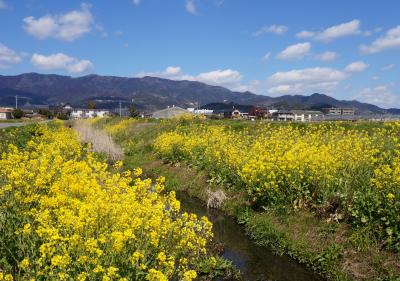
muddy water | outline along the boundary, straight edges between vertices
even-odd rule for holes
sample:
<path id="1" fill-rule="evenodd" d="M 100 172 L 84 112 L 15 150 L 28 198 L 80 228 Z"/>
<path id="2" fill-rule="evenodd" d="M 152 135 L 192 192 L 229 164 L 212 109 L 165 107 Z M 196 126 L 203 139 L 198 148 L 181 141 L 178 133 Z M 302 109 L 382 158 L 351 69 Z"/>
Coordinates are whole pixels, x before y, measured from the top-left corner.
<path id="1" fill-rule="evenodd" d="M 225 245 L 223 256 L 231 261 L 241 272 L 244 280 L 265 280 L 288 281 L 321 281 L 324 280 L 308 269 L 286 256 L 280 256 L 275 254 L 268 248 L 259 246 L 252 241 L 245 233 L 243 227 L 236 223 L 234 219 L 217 210 L 209 210 L 198 200 L 190 197 L 184 193 L 176 195 L 181 202 L 183 210 L 194 213 L 200 216 L 207 216 L 213 223 L 214 240 Z"/>

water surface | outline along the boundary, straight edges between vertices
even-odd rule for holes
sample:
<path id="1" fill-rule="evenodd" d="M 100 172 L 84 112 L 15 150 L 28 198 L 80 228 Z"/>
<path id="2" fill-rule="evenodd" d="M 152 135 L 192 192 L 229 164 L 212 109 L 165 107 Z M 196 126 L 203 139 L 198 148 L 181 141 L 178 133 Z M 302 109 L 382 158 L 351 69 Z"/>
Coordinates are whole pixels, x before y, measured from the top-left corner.
<path id="1" fill-rule="evenodd" d="M 273 253 L 271 249 L 257 245 L 246 235 L 243 227 L 236 223 L 232 217 L 225 215 L 222 211 L 211 209 L 207 209 L 200 200 L 190 197 L 184 193 L 176 195 L 181 202 L 182 209 L 189 212 L 195 213 L 200 216 L 207 216 L 213 224 L 214 240 L 225 245 L 223 256 L 231 261 L 241 272 L 244 280 L 265 280 L 288 281 L 320 281 L 324 280 L 315 273 L 286 256 L 280 256 Z"/>

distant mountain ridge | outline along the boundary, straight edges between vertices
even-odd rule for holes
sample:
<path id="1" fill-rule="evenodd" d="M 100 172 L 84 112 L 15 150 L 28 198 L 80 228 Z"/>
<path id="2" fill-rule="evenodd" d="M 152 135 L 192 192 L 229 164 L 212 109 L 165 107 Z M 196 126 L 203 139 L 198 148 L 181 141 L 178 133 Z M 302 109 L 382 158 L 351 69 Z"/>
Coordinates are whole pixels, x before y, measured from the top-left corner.
<path id="1" fill-rule="evenodd" d="M 116 108 L 121 100 L 124 106 L 130 104 L 132 100 L 139 110 L 152 111 L 174 105 L 185 108 L 212 103 L 230 102 L 245 105 L 252 105 L 292 109 L 319 109 L 330 106 L 339 107 L 355 107 L 358 112 L 367 114 L 400 113 L 400 109 L 390 109 L 386 110 L 374 105 L 354 101 L 337 100 L 326 95 L 316 93 L 309 96 L 295 95 L 286 95 L 278 97 L 272 97 L 254 94 L 250 92 L 237 92 L 218 86 L 213 86 L 195 81 L 177 81 L 154 77 L 133 78 L 110 76 L 90 75 L 79 77 L 74 77 L 51 74 L 28 73 L 14 76 L 0 76 L 0 106 L 11 106 L 15 104 L 13 96 L 18 95 L 21 100 L 34 104 L 55 104 L 63 102 L 69 103 L 75 106 L 83 106 L 89 101 L 95 101 L 99 107 L 110 108 Z"/>

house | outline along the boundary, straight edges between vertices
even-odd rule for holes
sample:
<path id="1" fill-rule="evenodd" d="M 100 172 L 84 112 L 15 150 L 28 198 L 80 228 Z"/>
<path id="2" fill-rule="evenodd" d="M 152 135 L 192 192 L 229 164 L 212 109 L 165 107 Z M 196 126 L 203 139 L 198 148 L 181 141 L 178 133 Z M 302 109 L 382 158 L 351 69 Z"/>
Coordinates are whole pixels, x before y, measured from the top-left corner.
<path id="1" fill-rule="evenodd" d="M 105 117 L 110 115 L 110 113 L 108 110 L 100 109 L 75 109 L 70 112 L 70 119 L 83 119 L 99 117 Z"/>
<path id="2" fill-rule="evenodd" d="M 215 110 L 207 109 L 199 109 L 191 108 L 187 108 L 187 111 L 194 114 L 207 115 L 212 115 L 214 111 Z"/>
<path id="3" fill-rule="evenodd" d="M 267 118 L 269 114 L 268 110 L 260 107 L 254 107 L 250 110 L 249 114 L 249 118 L 251 118 L 252 120 L 253 117 L 257 119 L 262 119 Z"/>
<path id="4" fill-rule="evenodd" d="M 183 114 L 193 114 L 190 112 L 189 111 L 177 106 L 167 107 L 167 108 L 157 111 L 153 112 L 151 115 L 153 118 L 158 119 L 168 119 L 172 118 L 177 117 Z"/>
<path id="5" fill-rule="evenodd" d="M 328 115 L 340 116 L 345 115 L 349 116 L 350 115 L 354 115 L 355 113 L 355 109 L 353 108 L 344 108 L 336 107 L 332 107 L 330 108 L 325 108 L 324 107 L 323 112 Z"/>
<path id="6" fill-rule="evenodd" d="M 11 109 L 7 108 L 0 108 L 0 120 L 11 119 L 12 117 L 12 113 Z"/>
<path id="7" fill-rule="evenodd" d="M 303 122 L 315 120 L 319 118 L 320 117 L 322 117 L 323 113 L 319 111 L 303 110 L 294 110 L 290 111 L 294 114 L 294 121 L 298 121 Z"/>
<path id="8" fill-rule="evenodd" d="M 278 110 L 273 113 L 272 114 L 272 119 L 276 121 L 293 121 L 295 117 L 294 113 L 292 111 L 286 110 Z"/>

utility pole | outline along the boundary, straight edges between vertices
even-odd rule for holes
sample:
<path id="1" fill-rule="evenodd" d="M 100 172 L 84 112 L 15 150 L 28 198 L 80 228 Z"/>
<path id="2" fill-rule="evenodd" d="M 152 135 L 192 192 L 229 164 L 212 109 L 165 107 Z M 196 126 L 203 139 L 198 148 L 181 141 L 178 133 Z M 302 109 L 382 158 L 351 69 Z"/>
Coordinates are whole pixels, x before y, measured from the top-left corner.
<path id="1" fill-rule="evenodd" d="M 119 101 L 119 114 L 121 118 L 122 116 L 122 106 L 121 108 L 122 104 L 121 106 L 121 101 Z"/>
<path id="2" fill-rule="evenodd" d="M 16 94 L 15 99 L 15 106 L 17 110 L 18 108 L 18 97 Z"/>

